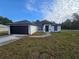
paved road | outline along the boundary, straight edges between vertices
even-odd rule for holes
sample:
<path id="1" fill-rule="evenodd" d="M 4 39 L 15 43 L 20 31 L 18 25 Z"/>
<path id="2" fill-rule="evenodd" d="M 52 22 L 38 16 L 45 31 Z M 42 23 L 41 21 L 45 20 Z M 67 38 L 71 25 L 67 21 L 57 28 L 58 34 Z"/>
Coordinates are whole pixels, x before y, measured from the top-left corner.
<path id="1" fill-rule="evenodd" d="M 6 36 L 0 36 L 0 46 L 4 45 L 17 40 L 20 39 L 24 36 L 26 35 L 8 35 Z"/>

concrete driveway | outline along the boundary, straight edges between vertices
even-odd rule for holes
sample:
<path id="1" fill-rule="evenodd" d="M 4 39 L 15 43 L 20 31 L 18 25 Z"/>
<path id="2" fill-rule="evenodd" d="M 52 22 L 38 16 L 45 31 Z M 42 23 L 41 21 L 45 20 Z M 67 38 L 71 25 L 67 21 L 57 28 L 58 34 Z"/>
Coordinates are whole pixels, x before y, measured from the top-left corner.
<path id="1" fill-rule="evenodd" d="M 23 37 L 27 35 L 8 35 L 6 36 L 0 36 L 0 46 L 4 45 L 17 40 L 22 38 Z"/>

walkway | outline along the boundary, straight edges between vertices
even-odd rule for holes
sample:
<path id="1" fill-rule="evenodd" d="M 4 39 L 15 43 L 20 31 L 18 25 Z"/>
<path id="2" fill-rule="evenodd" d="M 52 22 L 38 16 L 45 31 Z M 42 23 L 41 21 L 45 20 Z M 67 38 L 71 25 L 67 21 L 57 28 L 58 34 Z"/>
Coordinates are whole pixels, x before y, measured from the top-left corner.
<path id="1" fill-rule="evenodd" d="M 51 34 L 47 32 L 45 35 L 42 35 L 36 36 L 37 35 L 31 36 L 28 37 L 37 38 L 44 38 L 50 36 L 51 36 Z"/>

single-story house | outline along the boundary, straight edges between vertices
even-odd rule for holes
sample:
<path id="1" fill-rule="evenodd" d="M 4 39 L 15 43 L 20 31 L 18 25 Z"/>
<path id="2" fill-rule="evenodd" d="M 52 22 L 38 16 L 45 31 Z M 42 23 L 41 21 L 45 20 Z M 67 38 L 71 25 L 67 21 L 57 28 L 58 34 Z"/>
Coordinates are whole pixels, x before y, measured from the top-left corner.
<path id="1" fill-rule="evenodd" d="M 45 20 L 41 21 L 37 22 L 39 21 L 34 22 L 30 22 L 26 20 L 22 21 L 20 21 L 12 23 L 10 26 L 9 34 L 32 34 L 36 32 L 57 32 L 61 31 L 61 26 L 62 25 L 58 24 Z"/>

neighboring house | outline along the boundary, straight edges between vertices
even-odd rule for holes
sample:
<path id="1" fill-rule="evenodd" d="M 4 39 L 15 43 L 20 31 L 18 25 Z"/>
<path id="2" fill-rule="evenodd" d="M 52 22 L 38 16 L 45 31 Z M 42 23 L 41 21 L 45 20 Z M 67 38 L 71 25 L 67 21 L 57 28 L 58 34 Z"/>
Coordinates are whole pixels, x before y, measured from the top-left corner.
<path id="1" fill-rule="evenodd" d="M 61 25 L 60 24 L 56 24 L 52 22 L 45 20 L 38 22 L 30 22 L 26 20 L 22 21 L 20 21 L 13 23 L 10 25 L 10 29 L 9 34 L 32 34 L 36 32 L 57 32 L 61 31 Z"/>

